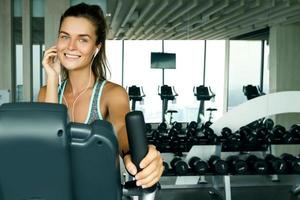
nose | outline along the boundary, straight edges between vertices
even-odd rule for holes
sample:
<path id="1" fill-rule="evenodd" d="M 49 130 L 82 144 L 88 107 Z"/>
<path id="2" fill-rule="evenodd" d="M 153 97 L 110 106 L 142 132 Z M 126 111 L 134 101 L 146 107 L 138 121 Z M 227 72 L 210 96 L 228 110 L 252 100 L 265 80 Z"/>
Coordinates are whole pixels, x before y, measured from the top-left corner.
<path id="1" fill-rule="evenodd" d="M 75 50 L 76 48 L 76 40 L 72 39 L 70 39 L 68 45 L 68 49 L 71 50 Z"/>

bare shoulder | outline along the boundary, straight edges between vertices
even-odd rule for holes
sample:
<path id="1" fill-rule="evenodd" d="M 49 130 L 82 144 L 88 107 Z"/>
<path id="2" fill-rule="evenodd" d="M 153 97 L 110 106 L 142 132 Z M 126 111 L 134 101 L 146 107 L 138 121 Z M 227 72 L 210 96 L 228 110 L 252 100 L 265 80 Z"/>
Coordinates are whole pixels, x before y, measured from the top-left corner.
<path id="1" fill-rule="evenodd" d="M 107 81 L 104 87 L 104 88 L 103 92 L 104 96 L 111 98 L 115 98 L 119 97 L 122 98 L 120 97 L 128 98 L 127 92 L 126 91 L 122 86 L 112 82 L 108 81 Z"/>
<path id="2" fill-rule="evenodd" d="M 46 91 L 47 87 L 46 86 L 42 86 L 44 87 L 41 87 L 39 91 L 38 97 L 37 101 L 38 99 L 38 102 L 44 102 L 45 101 Z"/>

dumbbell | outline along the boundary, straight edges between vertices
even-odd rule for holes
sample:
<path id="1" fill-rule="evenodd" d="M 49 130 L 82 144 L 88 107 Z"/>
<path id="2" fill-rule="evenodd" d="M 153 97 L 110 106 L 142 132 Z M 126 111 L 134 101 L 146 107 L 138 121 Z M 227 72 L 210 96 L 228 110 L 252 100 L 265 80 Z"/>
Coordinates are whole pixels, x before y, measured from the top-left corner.
<path id="1" fill-rule="evenodd" d="M 163 170 L 163 175 L 168 175 L 168 173 L 170 169 L 169 164 L 167 162 L 163 161 L 164 171 Z"/>
<path id="2" fill-rule="evenodd" d="M 202 175 L 206 173 L 208 169 L 208 164 L 204 161 L 199 158 L 200 157 L 193 156 L 195 157 L 190 158 L 188 162 L 189 165 L 192 170 L 199 175 Z"/>
<path id="3" fill-rule="evenodd" d="M 246 162 L 249 168 L 250 171 L 251 169 L 254 173 L 261 174 L 266 174 L 268 171 L 268 166 L 265 160 L 262 159 L 257 157 L 258 156 L 253 155 L 249 155 L 246 160 Z"/>
<path id="4" fill-rule="evenodd" d="M 231 148 L 234 149 L 238 149 L 240 145 L 240 139 L 237 135 L 233 134 L 231 129 L 227 127 L 223 127 L 221 131 L 221 135 L 222 135 L 225 141 L 223 144 L 224 149 L 226 145 Z"/>
<path id="5" fill-rule="evenodd" d="M 271 143 L 270 133 L 271 135 L 271 133 L 269 129 L 264 126 L 262 126 L 256 129 L 256 134 L 258 138 L 262 139 L 263 143 L 267 143 L 267 144 Z"/>
<path id="6" fill-rule="evenodd" d="M 241 142 L 246 143 L 252 143 L 252 144 L 256 142 L 257 142 L 257 138 L 255 134 L 254 135 L 254 131 L 249 128 L 250 127 L 244 126 L 240 128 L 238 132 L 238 133 L 240 136 Z"/>
<path id="7" fill-rule="evenodd" d="M 285 153 L 281 155 L 280 158 L 286 162 L 288 172 L 293 173 L 300 173 L 300 160 L 299 158 L 287 153 Z"/>
<path id="8" fill-rule="evenodd" d="M 197 131 L 198 124 L 194 121 L 192 121 L 187 125 L 186 130 L 186 139 L 187 149 L 190 149 L 193 145 L 197 145 L 198 143 L 198 129 Z"/>
<path id="9" fill-rule="evenodd" d="M 219 140 L 218 141 L 218 136 L 214 133 L 213 129 L 210 128 L 210 127 L 206 127 L 203 129 L 203 133 L 204 135 L 207 139 L 210 145 L 211 144 L 217 144 Z"/>
<path id="10" fill-rule="evenodd" d="M 295 124 L 291 126 L 289 130 L 289 131 L 293 136 L 295 138 L 300 139 L 300 125 L 299 124 Z"/>
<path id="11" fill-rule="evenodd" d="M 209 168 L 214 172 L 217 174 L 221 175 L 225 175 L 228 171 L 228 167 L 227 163 L 218 156 L 214 155 L 213 155 L 209 158 L 208 162 Z"/>
<path id="12" fill-rule="evenodd" d="M 160 123 L 157 129 L 160 133 L 166 133 L 167 131 L 167 124 L 165 122 L 161 122 L 163 123 Z"/>
<path id="13" fill-rule="evenodd" d="M 271 133 L 272 133 L 271 135 L 271 139 L 273 140 L 277 139 L 282 140 L 283 136 L 284 135 L 286 131 L 285 127 L 284 127 L 280 125 L 275 125 L 272 130 Z"/>
<path id="14" fill-rule="evenodd" d="M 278 138 L 276 139 L 282 140 L 282 142 L 286 143 L 290 144 L 288 143 L 293 143 L 294 141 L 294 137 L 293 133 L 290 132 L 285 129 L 286 128 L 280 125 L 276 125 L 272 130 L 273 139 Z"/>
<path id="15" fill-rule="evenodd" d="M 262 126 L 268 129 L 268 130 L 272 130 L 274 126 L 274 121 L 272 119 L 268 118 L 264 120 Z"/>
<path id="16" fill-rule="evenodd" d="M 265 157 L 265 160 L 267 163 L 268 164 L 270 173 L 279 174 L 281 174 L 285 172 L 287 167 L 285 161 L 271 154 L 267 154 Z"/>
<path id="17" fill-rule="evenodd" d="M 145 125 L 146 129 L 146 133 L 152 132 L 152 125 L 150 123 L 146 123 Z"/>
<path id="18" fill-rule="evenodd" d="M 196 131 L 196 130 L 198 126 L 197 122 L 193 121 L 192 121 L 189 123 L 188 124 L 186 128 L 188 130 L 192 131 Z"/>
<path id="19" fill-rule="evenodd" d="M 176 174 L 180 176 L 185 175 L 188 173 L 188 164 L 179 157 L 176 157 L 172 159 L 170 163 L 172 168 L 175 172 Z"/>
<path id="20" fill-rule="evenodd" d="M 226 159 L 226 161 L 228 165 L 229 171 L 233 172 L 233 174 L 244 174 L 248 171 L 248 167 L 246 162 L 245 161 L 240 159 L 238 156 L 234 155 L 230 156 L 229 155 Z"/>
<path id="21" fill-rule="evenodd" d="M 168 134 L 170 138 L 174 136 L 177 136 L 181 133 L 182 129 L 182 124 L 177 122 L 174 122 L 172 126 L 168 132 Z"/>

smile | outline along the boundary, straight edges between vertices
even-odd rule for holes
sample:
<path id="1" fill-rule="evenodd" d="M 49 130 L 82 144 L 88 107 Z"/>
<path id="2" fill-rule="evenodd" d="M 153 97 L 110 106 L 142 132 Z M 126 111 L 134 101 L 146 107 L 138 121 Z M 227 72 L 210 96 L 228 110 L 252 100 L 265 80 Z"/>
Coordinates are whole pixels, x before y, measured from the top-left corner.
<path id="1" fill-rule="evenodd" d="M 70 54 L 64 53 L 64 56 L 68 58 L 75 59 L 82 57 L 79 55 Z"/>

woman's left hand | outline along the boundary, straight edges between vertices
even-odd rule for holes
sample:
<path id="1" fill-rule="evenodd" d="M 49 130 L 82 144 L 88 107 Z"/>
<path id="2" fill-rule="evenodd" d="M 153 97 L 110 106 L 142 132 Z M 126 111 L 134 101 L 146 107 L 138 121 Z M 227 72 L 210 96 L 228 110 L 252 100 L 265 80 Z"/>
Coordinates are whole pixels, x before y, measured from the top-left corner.
<path id="1" fill-rule="evenodd" d="M 142 169 L 141 171 L 137 173 L 137 169 L 133 163 L 130 154 L 129 154 L 124 157 L 124 163 L 126 168 L 129 173 L 135 177 L 137 186 L 142 186 L 143 188 L 147 188 L 152 186 L 159 181 L 164 169 L 163 162 L 160 153 L 156 148 L 154 145 L 149 145 L 148 148 L 148 152 L 144 159 L 140 162 L 140 166 L 138 166 Z"/>

